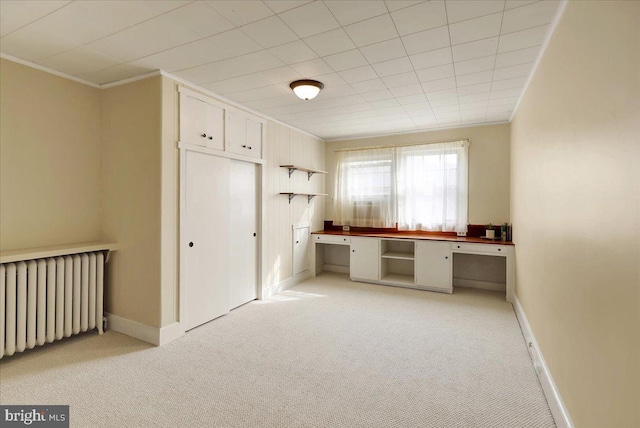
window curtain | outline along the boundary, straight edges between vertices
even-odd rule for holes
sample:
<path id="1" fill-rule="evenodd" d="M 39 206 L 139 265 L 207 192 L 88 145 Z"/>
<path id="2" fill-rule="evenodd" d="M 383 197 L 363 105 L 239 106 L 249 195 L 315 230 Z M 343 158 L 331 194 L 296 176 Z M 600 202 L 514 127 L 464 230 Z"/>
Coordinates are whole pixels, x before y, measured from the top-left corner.
<path id="1" fill-rule="evenodd" d="M 456 141 L 458 142 L 419 145 L 396 148 L 397 166 L 397 188 L 398 230 L 419 230 L 424 231 L 467 232 L 468 188 L 468 141 Z"/>
<path id="2" fill-rule="evenodd" d="M 337 156 L 334 224 L 364 227 L 388 228 L 396 226 L 396 202 L 394 150 L 389 148 L 337 152 Z"/>

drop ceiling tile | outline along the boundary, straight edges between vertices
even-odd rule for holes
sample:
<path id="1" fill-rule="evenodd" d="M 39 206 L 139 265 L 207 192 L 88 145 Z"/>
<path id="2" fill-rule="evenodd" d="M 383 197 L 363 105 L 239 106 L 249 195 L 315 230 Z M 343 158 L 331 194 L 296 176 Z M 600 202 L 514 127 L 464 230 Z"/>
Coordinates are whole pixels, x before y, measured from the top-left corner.
<path id="1" fill-rule="evenodd" d="M 314 79 L 319 81 L 325 84 L 325 87 L 330 86 L 337 86 L 346 85 L 348 82 L 343 79 L 338 73 L 332 72 L 334 73 L 329 73 L 318 75 L 313 76 Z"/>
<path id="2" fill-rule="evenodd" d="M 499 40 L 498 53 L 507 52 L 527 48 L 534 46 L 541 45 L 547 35 L 548 25 L 537 27 L 512 33 L 501 35 Z"/>
<path id="3" fill-rule="evenodd" d="M 417 94 L 413 95 L 398 97 L 396 99 L 398 103 L 405 107 L 405 110 L 407 110 L 407 106 L 420 103 L 428 105 L 428 101 L 425 94 Z"/>
<path id="4" fill-rule="evenodd" d="M 393 11 L 409 7 L 424 2 L 424 0 L 415 1 L 393 0 L 386 0 L 385 3 L 389 12 L 393 12 Z"/>
<path id="5" fill-rule="evenodd" d="M 422 82 L 450 77 L 455 76 L 453 64 L 449 63 L 444 65 L 422 69 L 416 71 L 419 80 Z"/>
<path id="6" fill-rule="evenodd" d="M 321 58 L 317 58 L 312 60 L 294 64 L 291 65 L 291 69 L 292 68 L 301 75 L 306 78 L 320 75 L 328 73 L 332 73 L 333 71 Z"/>
<path id="7" fill-rule="evenodd" d="M 373 101 L 369 103 L 372 107 L 377 109 L 380 110 L 382 109 L 396 107 L 400 105 L 396 99 L 387 99 L 385 100 Z"/>
<path id="8" fill-rule="evenodd" d="M 493 80 L 501 80 L 518 77 L 527 76 L 529 75 L 533 68 L 533 62 L 528 64 L 522 64 L 514 66 L 499 68 L 494 69 Z"/>
<path id="9" fill-rule="evenodd" d="M 320 1 L 316 1 L 284 12 L 279 15 L 284 22 L 300 37 L 304 38 L 341 27 L 327 7 Z"/>
<path id="10" fill-rule="evenodd" d="M 487 93 L 491 91 L 492 84 L 490 83 L 482 83 L 473 85 L 465 86 L 458 87 L 458 96 L 461 97 L 468 95 L 476 94 L 481 93 Z"/>
<path id="11" fill-rule="evenodd" d="M 266 99 L 245 102 L 244 104 L 249 107 L 257 110 L 264 111 L 271 108 L 280 107 L 295 104 L 296 100 L 291 99 L 290 95 L 283 95 L 277 97 Z M 207 87 L 206 85 L 203 87 Z"/>
<path id="12" fill-rule="evenodd" d="M 359 67 L 339 72 L 339 74 L 347 83 L 352 83 L 369 80 L 377 78 L 378 76 L 371 66 L 367 65 L 365 66 Z"/>
<path id="13" fill-rule="evenodd" d="M 210 83 L 260 71 L 280 67 L 284 65 L 281 60 L 268 52 L 263 50 L 249 54 L 188 69 L 179 71 L 174 74 L 196 84 L 206 83 Z"/>
<path id="14" fill-rule="evenodd" d="M 292 42 L 275 47 L 268 50 L 271 53 L 287 64 L 293 64 L 311 60 L 317 57 L 316 53 L 311 49 L 301 40 Z"/>
<path id="15" fill-rule="evenodd" d="M 414 68 L 417 70 L 448 64 L 453 62 L 452 57 L 451 48 L 450 47 L 439 49 L 410 56 L 410 58 Z"/>
<path id="16" fill-rule="evenodd" d="M 27 2 L 22 0 L 16 1 L 8 1 L 4 0 L 0 2 L 0 36 L 4 36 L 18 29 L 51 13 L 70 3 L 70 1 L 56 1 L 52 0 L 46 1 L 33 1 Z"/>
<path id="17" fill-rule="evenodd" d="M 332 13 L 342 26 L 344 26 L 368 19 L 380 15 L 387 14 L 387 9 L 383 3 L 378 1 L 357 1 L 342 0 L 338 1 L 325 1 L 326 6 L 330 9 Z"/>
<path id="18" fill-rule="evenodd" d="M 300 1 L 288 0 L 267 0 L 263 2 L 272 10 L 276 13 L 281 13 L 288 10 L 301 6 L 312 1 L 313 0 L 304 0 Z"/>
<path id="19" fill-rule="evenodd" d="M 451 43 L 455 45 L 500 35 L 500 28 L 502 17 L 502 12 L 457 23 L 449 26 L 451 38 Z"/>
<path id="20" fill-rule="evenodd" d="M 422 83 L 422 87 L 425 93 L 429 93 L 442 90 L 456 88 L 456 79 L 452 77 L 443 79 L 435 80 Z"/>
<path id="21" fill-rule="evenodd" d="M 380 16 L 363 21 L 344 27 L 345 30 L 356 45 L 360 47 L 399 37 L 392 20 L 388 14 L 384 15 Z"/>
<path id="22" fill-rule="evenodd" d="M 167 15 L 163 15 L 91 43 L 91 47 L 106 54 L 127 62 L 194 41 L 200 38 L 197 34 L 172 20 Z"/>
<path id="23" fill-rule="evenodd" d="M 502 26 L 502 33 L 509 33 L 551 23 L 558 8 L 559 2 L 552 0 L 547 0 L 505 11 Z"/>
<path id="24" fill-rule="evenodd" d="M 205 85 L 207 88 L 218 94 L 224 95 L 230 93 L 239 92 L 256 88 L 270 86 L 274 83 L 272 82 L 260 73 L 254 73 L 246 75 L 224 80 Z"/>
<path id="25" fill-rule="evenodd" d="M 171 72 L 190 68 L 254 52 L 261 50 L 261 47 L 238 29 L 225 32 L 171 49 L 134 61 L 134 65 L 165 70 Z"/>
<path id="26" fill-rule="evenodd" d="M 484 101 L 488 101 L 490 97 L 490 93 L 488 92 L 482 92 L 484 93 L 479 93 L 471 94 L 460 96 L 458 98 L 459 104 L 464 104 L 468 103 Z"/>
<path id="27" fill-rule="evenodd" d="M 393 98 L 393 96 L 389 90 L 387 89 L 383 89 L 385 90 L 382 90 L 371 92 L 361 94 L 364 99 L 368 101 L 375 101 L 377 100 Z"/>
<path id="28" fill-rule="evenodd" d="M 352 50 L 323 57 L 323 59 L 332 69 L 336 71 L 340 71 L 358 67 L 367 65 L 367 61 L 357 49 Z"/>
<path id="29" fill-rule="evenodd" d="M 173 10 L 167 14 L 172 20 L 182 25 L 202 37 L 207 37 L 233 29 L 234 25 L 227 20 L 225 18 L 203 2 L 193 2 L 185 6 Z"/>
<path id="30" fill-rule="evenodd" d="M 518 88 L 522 89 L 527 81 L 527 77 L 526 76 L 522 77 L 518 77 L 509 79 L 499 80 L 494 80 L 491 87 L 491 91 L 498 90 L 509 89 L 514 88 Z"/>
<path id="31" fill-rule="evenodd" d="M 538 45 L 533 47 L 498 54 L 496 60 L 496 68 L 499 68 L 516 65 L 535 62 L 539 52 L 540 47 Z"/>
<path id="32" fill-rule="evenodd" d="M 541 0 L 506 0 L 505 6 L 505 10 L 509 10 L 514 8 L 523 6 L 528 4 L 535 3 Z"/>
<path id="33" fill-rule="evenodd" d="M 341 85 L 339 86 L 325 86 L 321 93 L 329 98 L 334 98 L 356 94 L 361 91 L 357 91 L 350 85 Z"/>
<path id="34" fill-rule="evenodd" d="M 389 115 L 399 113 L 406 113 L 403 108 L 403 107 L 396 103 L 396 105 L 390 106 L 388 107 L 376 108 L 378 112 L 386 117 Z"/>
<path id="35" fill-rule="evenodd" d="M 382 80 L 378 78 L 359 82 L 352 83 L 351 85 L 357 92 L 361 93 L 370 92 L 378 90 L 387 89 L 387 88 Z"/>
<path id="36" fill-rule="evenodd" d="M 118 65 L 107 68 L 101 70 L 84 73 L 77 75 L 82 79 L 98 84 L 105 84 L 122 80 L 141 75 L 155 70 L 148 67 L 140 67 L 130 64 L 118 64 Z"/>
<path id="37" fill-rule="evenodd" d="M 455 105 L 457 106 L 459 102 L 457 95 L 456 97 L 452 97 L 441 99 L 435 100 L 431 100 L 430 103 L 433 109 L 434 108 L 445 106 Z"/>
<path id="38" fill-rule="evenodd" d="M 411 55 L 446 47 L 450 46 L 449 31 L 447 26 L 446 26 L 436 28 L 415 33 L 402 37 L 402 41 L 406 50 L 407 54 Z"/>
<path id="39" fill-rule="evenodd" d="M 457 90 L 455 88 L 451 89 L 442 90 L 426 93 L 426 94 L 429 101 L 433 100 L 444 99 L 454 97 L 458 95 Z"/>
<path id="40" fill-rule="evenodd" d="M 63 52 L 81 46 L 78 42 L 72 40 L 55 34 L 26 26 L 0 39 L 0 50 L 4 53 L 29 61 L 33 61 L 59 54 Z"/>
<path id="41" fill-rule="evenodd" d="M 85 46 L 83 46 L 65 52 L 39 61 L 39 64 L 71 75 L 75 75 L 87 73 L 100 70 L 117 65 L 121 62 L 116 59 L 108 56 Z"/>
<path id="42" fill-rule="evenodd" d="M 268 48 L 284 44 L 298 39 L 297 35 L 292 31 L 276 16 L 272 16 L 267 18 L 242 26 L 242 31 L 263 47 Z"/>
<path id="43" fill-rule="evenodd" d="M 483 71 L 492 70 L 494 67 L 495 60 L 495 56 L 488 56 L 484 57 L 461 62 L 457 62 L 454 64 L 456 75 L 458 76 L 466 74 L 475 73 Z"/>
<path id="44" fill-rule="evenodd" d="M 474 111 L 477 112 L 486 112 L 486 109 L 488 105 L 488 100 L 481 100 L 483 101 L 479 101 L 464 103 L 460 104 L 460 111 L 470 113 Z"/>
<path id="45" fill-rule="evenodd" d="M 391 15 L 398 31 L 401 36 L 446 25 L 447 21 L 444 1 L 438 1 L 432 0 L 392 12 Z"/>
<path id="46" fill-rule="evenodd" d="M 383 77 L 382 79 L 388 88 L 392 88 L 404 86 L 412 84 L 416 84 L 419 83 L 416 75 L 414 71 L 409 71 L 411 72 L 402 73 L 390 76 Z"/>
<path id="47" fill-rule="evenodd" d="M 457 62 L 496 54 L 499 37 L 493 37 L 491 38 L 485 39 L 467 43 L 457 45 L 452 47 L 453 57 L 454 61 Z"/>
<path id="48" fill-rule="evenodd" d="M 437 115 L 439 115 L 451 112 L 459 112 L 460 110 L 459 106 L 456 104 L 447 105 L 447 106 L 436 107 L 432 107 L 433 112 Z"/>
<path id="49" fill-rule="evenodd" d="M 402 57 L 406 55 L 403 45 L 400 38 L 396 38 L 371 45 L 360 48 L 361 52 L 368 61 L 371 64 L 385 61 Z"/>
<path id="50" fill-rule="evenodd" d="M 344 30 L 340 28 L 338 29 L 315 35 L 304 39 L 304 42 L 320 56 L 325 56 L 353 49 L 356 47 Z"/>
<path id="51" fill-rule="evenodd" d="M 232 23 L 237 26 L 242 26 L 259 20 L 275 14 L 261 1 L 246 0 L 238 1 L 226 1 L 216 0 L 214 1 L 206 1 L 205 3 L 209 6 L 214 9 Z"/>
<path id="52" fill-rule="evenodd" d="M 410 85 L 395 87 L 389 89 L 391 93 L 392 93 L 394 97 L 402 97 L 411 95 L 422 94 L 424 92 L 420 84 L 410 84 Z"/>
<path id="53" fill-rule="evenodd" d="M 517 96 L 521 95 L 521 89 L 519 88 L 513 88 L 512 89 L 508 89 L 492 91 L 491 92 L 489 100 L 504 98 L 508 98 Z"/>
<path id="54" fill-rule="evenodd" d="M 289 82 L 300 79 L 303 77 L 290 66 L 285 66 L 259 72 L 259 74 L 272 83 L 276 83 Z"/>
<path id="55" fill-rule="evenodd" d="M 446 0 L 447 15 L 449 23 L 453 23 L 502 12 L 504 5 L 504 0 L 493 1 L 479 0 L 470 1 L 468 0 Z"/>
<path id="56" fill-rule="evenodd" d="M 489 100 L 488 104 L 489 106 L 493 106 L 506 105 L 515 106 L 519 99 L 519 97 L 511 97 L 509 98 L 503 98 L 499 99 Z"/>
<path id="57" fill-rule="evenodd" d="M 457 76 L 456 81 L 459 86 L 466 86 L 483 83 L 487 83 L 493 81 L 493 71 L 491 70 L 481 72 L 468 74 Z"/>
<path id="58" fill-rule="evenodd" d="M 268 87 L 256 88 L 249 90 L 227 94 L 226 96 L 238 102 L 254 101 L 256 100 L 272 98 L 280 96 L 290 95 L 291 90 L 284 85 L 273 85 Z"/>
<path id="59" fill-rule="evenodd" d="M 408 57 L 403 57 L 405 58 L 401 58 L 383 62 L 374 64 L 372 66 L 378 75 L 382 77 L 413 71 L 412 65 Z"/>

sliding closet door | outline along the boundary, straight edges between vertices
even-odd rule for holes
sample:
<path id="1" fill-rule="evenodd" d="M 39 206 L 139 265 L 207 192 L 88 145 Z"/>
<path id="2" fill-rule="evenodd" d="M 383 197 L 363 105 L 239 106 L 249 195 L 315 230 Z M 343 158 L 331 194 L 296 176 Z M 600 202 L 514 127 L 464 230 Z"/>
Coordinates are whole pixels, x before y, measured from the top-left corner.
<path id="1" fill-rule="evenodd" d="M 229 262 L 230 276 L 229 287 L 230 309 L 235 308 L 256 298 L 257 274 L 257 244 L 258 240 L 257 233 L 257 182 L 256 165 L 252 163 L 232 160 L 230 167 L 230 195 L 229 208 L 230 212 L 229 227 L 231 234 L 229 249 Z"/>
<path id="2" fill-rule="evenodd" d="M 190 151 L 186 151 L 185 227 L 183 231 L 186 239 L 182 241 L 186 247 L 181 250 L 185 252 L 185 304 L 184 309 L 185 329 L 189 330 L 228 312 L 229 308 L 228 286 L 229 282 L 229 249 L 226 244 L 230 239 L 229 217 L 232 206 L 229 203 L 230 159 Z"/>

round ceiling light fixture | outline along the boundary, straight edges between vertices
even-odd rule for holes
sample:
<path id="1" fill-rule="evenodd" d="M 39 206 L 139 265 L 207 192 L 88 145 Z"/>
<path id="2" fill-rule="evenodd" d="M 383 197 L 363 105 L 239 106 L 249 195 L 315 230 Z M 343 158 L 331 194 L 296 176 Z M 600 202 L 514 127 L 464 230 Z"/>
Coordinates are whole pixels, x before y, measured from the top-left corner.
<path id="1" fill-rule="evenodd" d="M 299 98 L 305 100 L 309 100 L 314 98 L 319 94 L 320 90 L 324 88 L 324 84 L 318 81 L 314 80 L 299 80 L 291 83 L 290 87 Z"/>

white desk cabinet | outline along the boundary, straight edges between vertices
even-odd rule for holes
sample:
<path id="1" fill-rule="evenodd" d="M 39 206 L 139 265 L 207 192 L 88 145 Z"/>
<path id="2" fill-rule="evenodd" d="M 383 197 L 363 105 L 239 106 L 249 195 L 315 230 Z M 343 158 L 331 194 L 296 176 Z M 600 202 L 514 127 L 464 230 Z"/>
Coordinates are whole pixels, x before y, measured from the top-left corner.
<path id="1" fill-rule="evenodd" d="M 420 241 L 416 241 L 415 272 L 416 286 L 423 288 L 452 293 L 452 276 L 451 247 L 450 243 L 446 242 Z"/>
<path id="2" fill-rule="evenodd" d="M 379 239 L 375 238 L 351 237 L 350 248 L 350 275 L 351 279 L 356 279 L 378 281 L 379 279 Z"/>
<path id="3" fill-rule="evenodd" d="M 180 141 L 194 144 L 219 150 L 224 150 L 224 126 L 225 112 L 224 108 L 211 102 L 201 95 L 191 91 L 184 90 L 180 92 Z"/>

